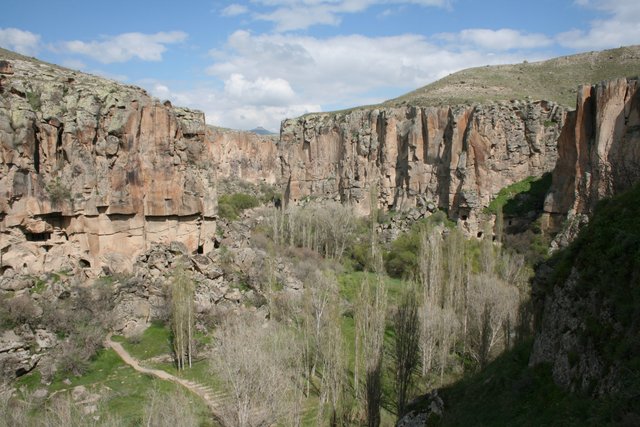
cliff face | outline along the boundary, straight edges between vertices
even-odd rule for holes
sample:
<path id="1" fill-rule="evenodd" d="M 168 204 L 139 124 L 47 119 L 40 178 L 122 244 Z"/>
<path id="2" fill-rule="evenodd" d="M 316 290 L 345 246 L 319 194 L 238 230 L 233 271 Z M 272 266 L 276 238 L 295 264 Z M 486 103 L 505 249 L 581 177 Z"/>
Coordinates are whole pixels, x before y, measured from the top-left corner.
<path id="1" fill-rule="evenodd" d="M 206 140 L 211 152 L 211 157 L 214 161 L 219 178 L 232 177 L 254 184 L 259 184 L 263 182 L 269 184 L 274 184 L 280 180 L 280 166 L 277 148 L 277 136 L 265 135 L 259 135 L 255 133 L 217 128 L 208 125 L 206 132 Z"/>
<path id="2" fill-rule="evenodd" d="M 190 251 L 207 250 L 215 230 L 215 198 L 214 174 L 205 137 L 204 115 L 199 112 L 174 108 L 169 103 L 161 104 L 140 89 L 32 61 L 10 60 L 0 70 L 0 229 L 3 271 L 10 268 L 23 273 L 84 268 L 98 269 L 104 266 L 114 269 L 129 268 L 138 254 L 154 242 L 181 241 Z"/>
<path id="3" fill-rule="evenodd" d="M 558 161 L 553 173 L 552 186 L 545 202 L 545 212 L 551 215 L 582 214 L 590 214 L 598 200 L 612 196 L 630 188 L 640 177 L 640 96 L 638 92 L 638 80 L 619 79 L 600 83 L 599 85 L 579 87 L 576 110 L 568 114 L 567 123 L 558 141 Z"/>
<path id="4" fill-rule="evenodd" d="M 545 362 L 551 364 L 554 380 L 565 387 L 599 395 L 624 392 L 625 382 L 637 367 L 628 361 L 637 355 L 638 285 L 638 255 L 640 248 L 637 223 L 638 205 L 638 187 L 605 204 L 581 231 L 576 241 L 563 253 L 564 263 L 573 267 L 560 282 L 548 284 L 553 288 L 546 295 L 540 330 L 536 337 L 530 363 L 534 365 Z M 570 114 L 558 143 L 559 159 L 553 174 L 553 183 L 545 203 L 545 210 L 551 219 L 563 220 L 568 217 L 568 225 L 586 221 L 593 213 L 597 202 L 628 190 L 640 180 L 640 92 L 637 80 L 618 79 L 579 89 L 577 110 Z M 576 238 L 577 227 L 573 226 L 562 231 L 565 244 Z M 631 390 L 626 391 L 632 397 Z"/>
<path id="5" fill-rule="evenodd" d="M 289 200 L 296 201 L 306 196 L 316 196 L 351 202 L 363 213 L 369 212 L 371 194 L 378 194 L 377 206 L 386 209 L 403 209 L 432 204 L 448 211 L 451 218 L 459 220 L 471 232 L 477 228 L 477 215 L 502 188 L 532 175 L 538 176 L 553 169 L 557 157 L 556 142 L 564 122 L 565 110 L 551 102 L 514 102 L 454 107 L 413 107 L 358 110 L 342 114 L 315 114 L 283 122 L 279 150 L 282 167 L 282 179 Z"/>

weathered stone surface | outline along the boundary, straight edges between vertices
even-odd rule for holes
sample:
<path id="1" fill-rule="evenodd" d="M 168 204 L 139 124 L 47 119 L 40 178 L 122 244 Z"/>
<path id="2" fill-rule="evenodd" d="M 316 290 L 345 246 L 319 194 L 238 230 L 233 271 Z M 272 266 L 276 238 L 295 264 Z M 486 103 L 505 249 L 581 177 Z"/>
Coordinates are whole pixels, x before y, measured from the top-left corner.
<path id="1" fill-rule="evenodd" d="M 553 169 L 557 157 L 556 141 L 564 120 L 565 110 L 551 102 L 513 102 L 471 106 L 418 108 L 414 107 L 357 110 L 344 114 L 314 114 L 283 122 L 279 150 L 283 171 L 280 178 L 289 201 L 296 202 L 306 196 L 314 196 L 350 202 L 362 213 L 368 213 L 371 187 L 377 188 L 378 206 L 385 209 L 392 208 L 403 210 L 417 206 L 433 205 L 448 211 L 451 218 L 458 220 L 471 232 L 477 227 L 477 215 L 502 188 L 530 176 L 538 176 Z"/>
<path id="2" fill-rule="evenodd" d="M 552 216 L 558 216 L 590 214 L 598 201 L 627 189 L 640 179 L 640 93 L 637 79 L 618 79 L 591 86 L 581 86 L 578 92 L 576 111 L 569 114 L 564 128 L 558 141 L 558 161 L 553 173 L 553 182 L 545 203 L 545 212 Z"/>
<path id="3" fill-rule="evenodd" d="M 580 88 L 576 112 L 570 113 L 558 143 L 559 159 L 553 174 L 553 183 L 545 202 L 545 210 L 549 228 L 561 229 L 554 243 L 556 248 L 568 246 L 587 222 L 597 202 L 626 190 L 640 180 L 640 94 L 637 80 L 618 79 Z M 574 268 L 565 282 L 556 284 L 545 298 L 540 331 L 536 334 L 530 364 L 549 363 L 556 383 L 572 390 L 577 390 L 599 396 L 622 391 L 623 377 L 629 374 L 606 360 L 602 342 L 596 342 L 589 330 L 595 326 L 619 331 L 622 326 L 618 323 L 615 306 L 605 293 L 597 293 L 581 284 L 582 272 Z M 637 286 L 633 282 L 625 283 L 612 282 L 610 286 Z M 542 282 L 550 281 L 543 275 Z"/>
<path id="4" fill-rule="evenodd" d="M 156 242 L 180 241 L 191 252 L 212 249 L 216 213 L 215 172 L 211 165 L 211 150 L 205 139 L 204 115 L 200 112 L 173 107 L 152 98 L 141 89 L 31 61 L 11 60 L 13 74 L 4 74 L 0 96 L 0 246 L 3 250 L 2 264 L 19 272 L 34 273 L 59 269 L 130 270 L 135 257 Z"/>
<path id="5" fill-rule="evenodd" d="M 206 137 L 211 151 L 209 154 L 215 163 L 218 177 L 231 177 L 254 184 L 266 183 L 274 184 L 281 179 L 281 174 L 278 149 L 276 136 L 266 135 L 258 135 L 252 132 L 247 132 L 218 128 L 208 126 L 206 132 Z"/>

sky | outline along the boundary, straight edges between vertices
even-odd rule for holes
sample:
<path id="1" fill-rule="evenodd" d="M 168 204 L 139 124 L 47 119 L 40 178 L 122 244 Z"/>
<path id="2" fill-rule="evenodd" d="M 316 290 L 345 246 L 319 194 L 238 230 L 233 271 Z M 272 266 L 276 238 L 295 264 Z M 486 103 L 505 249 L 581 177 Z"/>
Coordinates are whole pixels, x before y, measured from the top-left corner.
<path id="1" fill-rule="evenodd" d="M 238 1 L 46 0 L 4 0 L 0 17 L 0 46 L 56 64 L 143 87 L 157 98 L 204 111 L 209 124 L 238 129 L 250 129 L 260 126 L 276 132 L 282 119 L 318 111 L 328 111 L 381 102 L 401 95 L 461 69 L 477 66 L 539 60 L 580 52 L 640 44 L 640 0 L 265 0 Z"/>

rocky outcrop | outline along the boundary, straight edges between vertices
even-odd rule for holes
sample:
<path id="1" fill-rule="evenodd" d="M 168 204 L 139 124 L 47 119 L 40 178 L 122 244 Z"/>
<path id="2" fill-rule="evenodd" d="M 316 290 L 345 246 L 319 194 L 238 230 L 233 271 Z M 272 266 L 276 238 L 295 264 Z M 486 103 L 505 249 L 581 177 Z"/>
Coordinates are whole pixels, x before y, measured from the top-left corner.
<path id="1" fill-rule="evenodd" d="M 281 173 L 277 145 L 278 137 L 273 135 L 260 135 L 253 132 L 240 131 L 207 126 L 206 133 L 206 139 L 210 148 L 211 157 L 216 165 L 217 177 L 222 178 L 232 177 L 253 184 L 263 183 L 274 184 L 279 181 Z"/>
<path id="2" fill-rule="evenodd" d="M 632 305 L 637 294 L 637 272 L 633 273 L 634 263 L 626 259 L 619 265 L 613 265 L 624 256 L 634 257 L 637 250 L 637 231 L 627 229 L 637 220 L 637 199 L 628 195 L 638 190 L 624 193 L 629 199 L 609 201 L 607 206 L 616 208 L 600 217 L 592 217 L 597 201 L 625 192 L 640 180 L 640 93 L 637 80 L 620 79 L 579 88 L 577 110 L 569 115 L 558 144 L 559 158 L 553 173 L 553 182 L 545 203 L 546 214 L 550 228 L 562 229 L 556 240 L 557 247 L 566 247 L 580 235 L 573 246 L 565 250 L 563 263 L 574 266 L 565 278 L 554 282 L 553 274 L 540 280 L 549 287 L 544 299 L 544 306 L 530 361 L 531 365 L 550 363 L 555 382 L 569 389 L 590 393 L 596 396 L 622 392 L 632 395 L 631 390 L 625 390 L 624 378 L 633 374 L 624 367 L 630 356 L 638 352 L 613 352 L 611 348 L 633 347 L 637 342 L 637 310 L 630 320 L 623 304 Z M 609 230 L 602 224 L 614 224 Z"/>
<path id="3" fill-rule="evenodd" d="M 117 270 L 130 269 L 135 258 L 153 243 L 179 241 L 191 252 L 211 250 L 216 206 L 215 176 L 205 135 L 204 115 L 200 112 L 172 107 L 169 102 L 161 103 L 140 89 L 34 61 L 14 59 L 3 63 L 0 90 L 0 239 L 2 269 L 33 273 L 83 268 L 96 271 L 104 267 Z"/>
<path id="4" fill-rule="evenodd" d="M 579 87 L 576 110 L 568 114 L 567 121 L 558 141 L 558 161 L 553 173 L 552 185 L 545 202 L 545 212 L 551 217 L 563 219 L 568 214 L 572 216 L 590 214 L 598 201 L 624 191 L 640 179 L 640 93 L 637 79 L 620 79 L 600 83 L 599 85 Z"/>
<path id="5" fill-rule="evenodd" d="M 285 196 L 293 203 L 309 195 L 351 202 L 362 214 L 369 211 L 371 194 L 377 194 L 377 205 L 382 208 L 403 210 L 411 207 L 435 204 L 472 231 L 476 230 L 478 214 L 502 188 L 530 176 L 538 176 L 553 169 L 557 157 L 556 142 L 564 121 L 565 109 L 548 102 L 513 101 L 484 105 L 449 107 L 415 107 L 356 110 L 347 113 L 315 114 L 283 122 L 279 150 L 282 166 L 282 183 L 286 188 Z"/>

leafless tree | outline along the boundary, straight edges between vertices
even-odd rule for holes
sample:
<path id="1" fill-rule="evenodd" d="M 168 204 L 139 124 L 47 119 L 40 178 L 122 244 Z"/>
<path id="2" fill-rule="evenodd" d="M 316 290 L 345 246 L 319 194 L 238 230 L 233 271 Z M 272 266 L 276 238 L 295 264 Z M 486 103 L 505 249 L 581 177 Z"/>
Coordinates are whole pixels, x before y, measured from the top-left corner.
<path id="1" fill-rule="evenodd" d="M 294 333 L 275 322 L 263 323 L 252 314 L 230 317 L 219 327 L 215 334 L 216 342 L 211 357 L 212 370 L 223 382 L 230 398 L 222 404 L 221 416 L 226 425 L 241 427 L 266 426 L 287 420 L 295 425 L 301 411 L 300 398 L 301 386 L 299 382 L 302 375 L 299 360 L 299 348 Z"/>
<path id="2" fill-rule="evenodd" d="M 415 289 L 412 284 L 403 294 L 399 305 L 395 314 L 394 320 L 395 340 L 394 338 L 395 350 L 396 374 L 395 382 L 397 411 L 399 416 L 403 415 L 405 410 L 408 399 L 408 394 L 411 388 L 414 371 L 416 370 L 419 360 L 419 341 L 420 335 L 418 313 L 418 304 Z"/>
<path id="3" fill-rule="evenodd" d="M 167 393 L 162 393 L 157 389 L 153 389 L 149 394 L 144 410 L 143 424 L 148 427 L 172 427 L 176 426 L 193 427 L 199 426 L 200 422 L 193 404 L 188 396 L 182 390 L 177 390 Z"/>
<path id="4" fill-rule="evenodd" d="M 356 391 L 356 399 L 358 399 L 359 379 L 359 369 L 362 365 L 365 370 L 365 405 L 367 417 L 367 426 L 376 427 L 380 425 L 380 409 L 382 402 L 382 367 L 384 336 L 386 321 L 387 294 L 381 277 L 377 276 L 374 294 L 371 293 L 371 286 L 368 280 L 363 280 L 355 308 L 356 342 L 356 351 L 354 375 L 354 387 Z"/>
<path id="5" fill-rule="evenodd" d="M 173 344 L 175 357 L 178 370 L 184 369 L 187 364 L 190 368 L 192 364 L 193 344 L 193 332 L 195 319 L 194 308 L 195 286 L 189 274 L 185 271 L 183 267 L 177 267 L 173 274 L 173 279 L 171 285 L 171 326 L 173 337 Z"/>
<path id="6" fill-rule="evenodd" d="M 493 351 L 499 346 L 505 336 L 504 328 L 508 326 L 509 322 L 516 318 L 520 301 L 518 289 L 495 275 L 484 273 L 473 277 L 470 288 L 470 315 L 471 319 L 470 338 L 470 349 L 474 357 L 482 367 L 489 361 Z M 509 330 L 506 336 L 511 335 Z"/>

